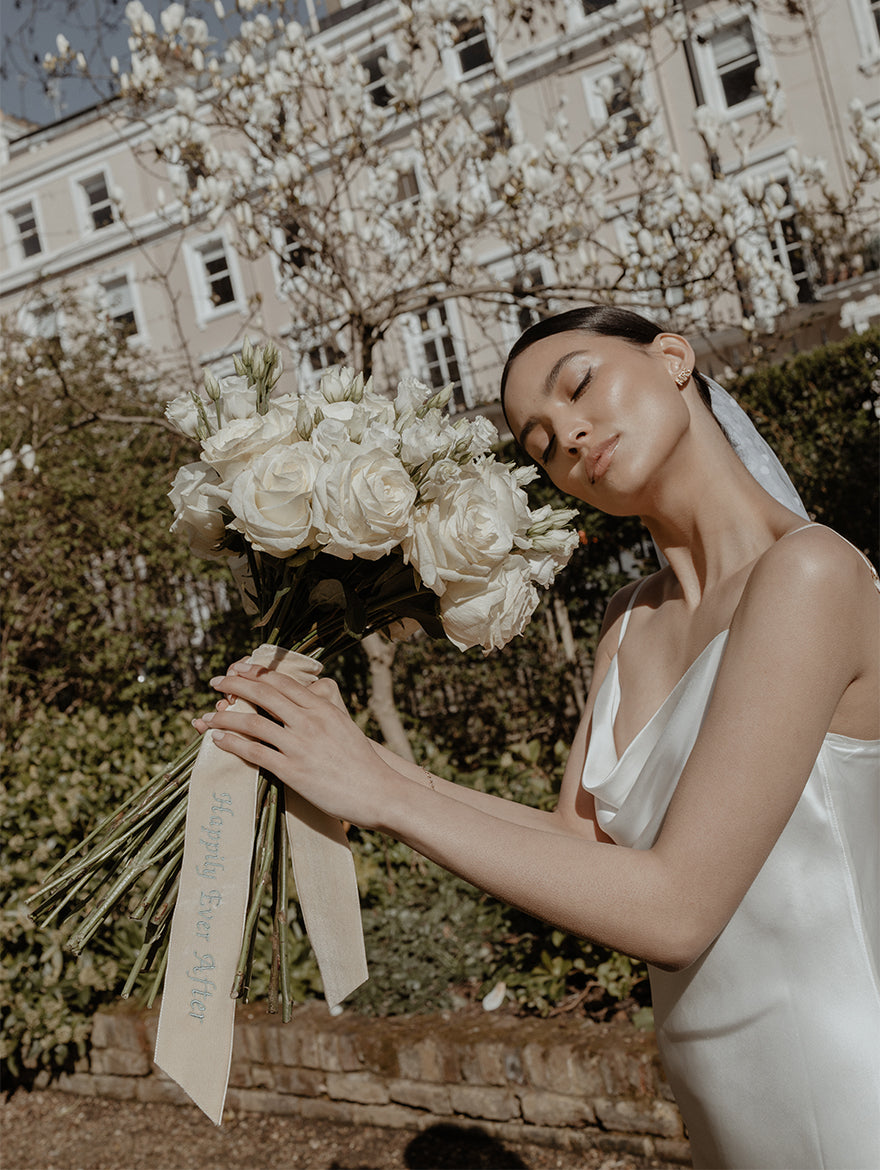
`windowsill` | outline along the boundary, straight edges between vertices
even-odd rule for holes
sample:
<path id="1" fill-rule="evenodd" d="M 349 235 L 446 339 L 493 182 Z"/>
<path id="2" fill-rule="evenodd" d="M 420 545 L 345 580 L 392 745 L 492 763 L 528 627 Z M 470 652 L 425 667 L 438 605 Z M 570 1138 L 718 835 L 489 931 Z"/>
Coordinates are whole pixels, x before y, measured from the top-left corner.
<path id="1" fill-rule="evenodd" d="M 208 309 L 204 309 L 197 314 L 197 323 L 199 328 L 203 329 L 216 321 L 228 316 L 233 313 L 240 313 L 244 312 L 244 307 L 237 301 L 233 301 L 226 304 Z"/>
<path id="2" fill-rule="evenodd" d="M 858 63 L 858 68 L 861 73 L 866 76 L 872 76 L 880 72 L 880 48 L 863 56 Z"/>

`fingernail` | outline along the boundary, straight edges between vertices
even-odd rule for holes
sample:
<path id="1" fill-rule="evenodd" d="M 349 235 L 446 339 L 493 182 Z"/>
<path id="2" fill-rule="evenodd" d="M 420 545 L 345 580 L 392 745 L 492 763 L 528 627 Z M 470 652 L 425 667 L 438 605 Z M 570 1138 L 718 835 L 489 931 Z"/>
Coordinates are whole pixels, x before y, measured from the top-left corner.
<path id="1" fill-rule="evenodd" d="M 224 676 L 217 676 L 210 679 L 209 685 L 216 687 L 228 676 L 222 675 Z"/>
<path id="2" fill-rule="evenodd" d="M 201 716 L 201 721 L 204 723 L 210 723 L 214 716 L 210 713 Z"/>
<path id="3" fill-rule="evenodd" d="M 217 741 L 224 739 L 225 733 L 218 731 L 214 731 L 212 735 L 214 742 L 219 742 Z"/>

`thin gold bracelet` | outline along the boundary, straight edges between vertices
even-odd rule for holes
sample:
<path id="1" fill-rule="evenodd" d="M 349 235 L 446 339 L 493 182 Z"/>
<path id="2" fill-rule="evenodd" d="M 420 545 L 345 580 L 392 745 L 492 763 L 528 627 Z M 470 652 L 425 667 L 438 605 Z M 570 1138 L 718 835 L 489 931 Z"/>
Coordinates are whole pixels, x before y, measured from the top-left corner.
<path id="1" fill-rule="evenodd" d="M 429 769 L 423 767 L 422 769 L 428 781 L 428 783 L 431 789 L 436 792 L 436 788 L 433 775 L 427 770 Z"/>

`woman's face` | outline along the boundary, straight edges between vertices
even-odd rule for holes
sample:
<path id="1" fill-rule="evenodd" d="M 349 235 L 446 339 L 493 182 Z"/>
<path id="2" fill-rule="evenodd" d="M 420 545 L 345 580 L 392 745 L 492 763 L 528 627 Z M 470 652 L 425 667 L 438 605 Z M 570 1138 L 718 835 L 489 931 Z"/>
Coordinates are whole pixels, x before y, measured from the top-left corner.
<path id="1" fill-rule="evenodd" d="M 663 333 L 649 346 L 638 346 L 619 339 L 569 331 L 537 341 L 514 360 L 509 371 L 505 400 L 506 411 L 514 436 L 561 490 L 616 516 L 642 513 L 654 472 L 670 457 L 689 425 L 690 411 L 673 379 L 679 369 L 693 367 L 692 353 L 684 340 Z"/>

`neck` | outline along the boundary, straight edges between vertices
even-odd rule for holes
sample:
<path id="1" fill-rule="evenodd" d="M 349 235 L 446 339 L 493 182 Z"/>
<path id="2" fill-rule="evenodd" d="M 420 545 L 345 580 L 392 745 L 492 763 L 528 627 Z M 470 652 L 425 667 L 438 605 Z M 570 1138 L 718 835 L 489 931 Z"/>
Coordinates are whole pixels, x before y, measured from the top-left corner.
<path id="1" fill-rule="evenodd" d="M 707 411 L 708 429 L 700 419 L 670 465 L 650 509 L 641 516 L 657 546 L 667 560 L 687 607 L 696 609 L 706 592 L 711 591 L 749 566 L 800 518 L 769 495 L 749 473 Z"/>

